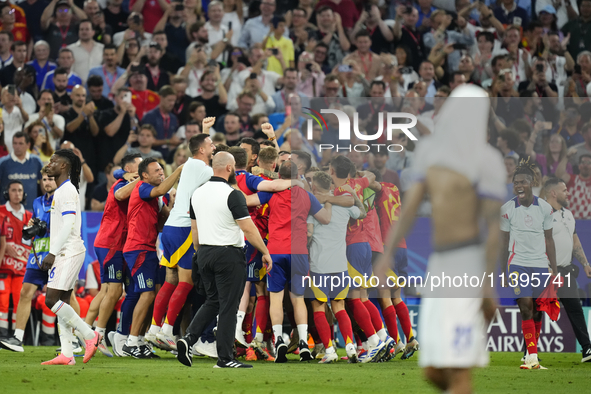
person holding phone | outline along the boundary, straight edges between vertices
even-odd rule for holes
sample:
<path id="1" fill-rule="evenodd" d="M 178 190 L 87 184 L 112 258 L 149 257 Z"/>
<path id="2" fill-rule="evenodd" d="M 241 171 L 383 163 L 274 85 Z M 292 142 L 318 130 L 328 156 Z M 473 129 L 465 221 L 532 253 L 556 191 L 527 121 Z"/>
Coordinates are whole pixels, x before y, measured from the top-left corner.
<path id="1" fill-rule="evenodd" d="M 359 31 L 364 30 L 370 32 L 371 46 L 371 50 L 376 53 L 388 52 L 394 39 L 394 35 L 392 29 L 382 20 L 380 11 L 377 5 L 373 4 L 366 4 L 365 8 L 355 26 L 351 35 L 354 38 Z"/>
<path id="2" fill-rule="evenodd" d="M 552 103 L 556 104 L 558 96 L 558 89 L 556 85 L 553 81 L 548 81 L 546 73 L 549 64 L 542 58 L 535 57 L 532 61 L 531 66 L 532 72 L 532 76 L 530 80 L 521 82 L 518 87 L 517 91 L 530 90 L 535 90 L 539 97 L 553 98 Z M 543 99 L 542 103 L 544 106 L 544 101 L 549 101 Z M 545 117 L 550 118 L 550 115 Z"/>
<path id="3" fill-rule="evenodd" d="M 273 18 L 271 27 L 267 36 L 263 41 L 263 48 L 267 50 L 268 61 L 267 68 L 268 71 L 273 71 L 281 75 L 286 68 L 295 66 L 295 55 L 293 41 L 284 35 L 287 30 L 285 18 L 281 16 L 277 16 Z"/>
<path id="4" fill-rule="evenodd" d="M 12 141 L 12 137 L 18 132 L 22 130 L 24 124 L 29 120 L 29 116 L 22 106 L 22 102 L 16 91 L 16 85 L 6 85 L 1 92 L 1 102 L 3 106 L 2 116 L 2 120 L 4 123 L 4 141 Z M 12 145 L 7 145 L 9 152 L 12 153 L 13 149 Z"/>

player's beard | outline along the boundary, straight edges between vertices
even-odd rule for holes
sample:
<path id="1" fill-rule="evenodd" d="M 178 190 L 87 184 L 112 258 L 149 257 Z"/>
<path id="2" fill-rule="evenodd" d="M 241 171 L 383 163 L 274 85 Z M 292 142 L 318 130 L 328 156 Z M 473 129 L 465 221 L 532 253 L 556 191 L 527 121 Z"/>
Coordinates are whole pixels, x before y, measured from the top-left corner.
<path id="1" fill-rule="evenodd" d="M 230 174 L 228 179 L 228 183 L 232 185 L 236 184 L 236 177 L 235 172 L 234 172 Z"/>

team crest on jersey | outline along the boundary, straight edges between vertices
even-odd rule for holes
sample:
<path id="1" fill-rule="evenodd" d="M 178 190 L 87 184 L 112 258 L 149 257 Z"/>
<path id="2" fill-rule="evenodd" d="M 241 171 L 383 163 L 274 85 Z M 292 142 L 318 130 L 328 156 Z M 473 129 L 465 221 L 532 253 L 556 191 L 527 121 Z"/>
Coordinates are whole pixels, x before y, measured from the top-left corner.
<path id="1" fill-rule="evenodd" d="M 533 219 L 530 215 L 526 215 L 526 217 L 524 219 L 525 224 L 527 227 L 531 227 L 533 224 Z"/>
<path id="2" fill-rule="evenodd" d="M 122 276 L 122 271 L 120 270 L 119 269 L 116 273 L 116 278 L 117 280 L 121 280 Z"/>
<path id="3" fill-rule="evenodd" d="M 521 291 L 519 287 L 517 285 L 514 289 L 514 294 L 516 295 L 520 295 Z"/>
<path id="4" fill-rule="evenodd" d="M 147 281 L 146 279 L 146 285 L 148 288 L 152 288 L 154 284 L 152 279 L 148 279 Z"/>
<path id="5" fill-rule="evenodd" d="M 525 339 L 528 339 L 532 338 L 532 334 L 530 333 L 528 333 L 525 335 Z"/>

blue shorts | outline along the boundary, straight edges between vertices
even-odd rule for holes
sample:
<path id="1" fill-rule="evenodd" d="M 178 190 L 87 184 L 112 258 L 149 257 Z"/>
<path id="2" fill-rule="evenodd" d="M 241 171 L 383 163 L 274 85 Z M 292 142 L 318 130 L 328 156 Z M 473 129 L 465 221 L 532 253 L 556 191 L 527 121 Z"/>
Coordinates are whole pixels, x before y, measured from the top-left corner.
<path id="1" fill-rule="evenodd" d="M 142 292 L 154 291 L 159 279 L 159 261 L 156 251 L 137 250 L 123 253 L 125 261 L 126 261 L 133 280 L 135 291 L 139 293 Z"/>
<path id="2" fill-rule="evenodd" d="M 328 302 L 328 300 L 342 300 L 346 298 L 348 293 L 350 280 L 347 270 L 339 273 L 325 274 L 321 274 L 310 272 L 310 281 L 305 280 L 306 289 L 312 293 L 311 297 L 321 302 Z"/>
<path id="3" fill-rule="evenodd" d="M 398 248 L 394 257 L 394 271 L 397 276 L 406 278 L 408 275 L 408 267 L 407 248 Z"/>
<path id="4" fill-rule="evenodd" d="M 192 270 L 192 258 L 195 251 L 192 240 L 191 229 L 190 227 L 182 227 L 164 226 L 162 231 L 161 240 L 163 251 L 163 255 L 160 264 L 170 268 L 178 267 L 189 270 Z"/>
<path id="5" fill-rule="evenodd" d="M 124 270 L 125 268 L 123 255 L 122 251 L 117 251 L 106 248 L 95 247 L 95 252 L 99 262 L 101 279 L 101 283 L 122 283 L 124 276 Z"/>
<path id="6" fill-rule="evenodd" d="M 270 292 L 279 292 L 285 289 L 286 284 L 290 287 L 290 291 L 297 295 L 304 295 L 304 278 L 309 274 L 309 266 L 308 255 L 300 254 L 271 254 L 273 262 L 272 270 L 267 275 L 267 287 Z"/>
<path id="7" fill-rule="evenodd" d="M 508 269 L 509 275 L 508 284 L 509 282 L 509 288 L 513 289 L 514 294 L 516 299 L 529 297 L 536 298 L 544 291 L 546 282 L 549 278 L 548 273 L 548 268 L 534 267 L 527 267 L 511 264 Z M 515 282 L 510 276 L 515 276 L 517 273 L 517 278 Z"/>
<path id="8" fill-rule="evenodd" d="M 41 288 L 48 283 L 48 271 L 46 271 L 35 269 L 30 269 L 30 268 L 26 270 L 23 280 L 23 283 L 29 283 L 37 286 Z"/>
<path id="9" fill-rule="evenodd" d="M 247 281 L 252 282 L 258 282 L 264 279 L 266 273 L 266 269 L 263 265 L 262 258 L 262 254 L 253 246 L 247 241 L 245 243 L 245 251 L 247 266 Z M 266 239 L 264 241 L 266 245 L 268 243 Z"/>
<path id="10" fill-rule="evenodd" d="M 347 245 L 346 254 L 348 262 L 348 270 L 352 283 L 356 283 L 355 287 L 368 288 L 370 287 L 369 282 L 373 272 L 372 267 L 372 253 L 371 248 L 368 242 L 363 242 L 361 243 L 356 243 Z"/>

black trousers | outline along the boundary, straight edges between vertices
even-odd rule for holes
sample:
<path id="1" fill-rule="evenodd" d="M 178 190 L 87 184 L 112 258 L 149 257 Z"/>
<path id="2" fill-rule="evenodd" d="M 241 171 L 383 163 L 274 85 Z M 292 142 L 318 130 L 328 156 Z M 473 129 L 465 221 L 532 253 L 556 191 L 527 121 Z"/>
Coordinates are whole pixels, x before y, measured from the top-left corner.
<path id="1" fill-rule="evenodd" d="M 558 270 L 562 277 L 570 273 L 570 281 L 567 279 L 564 280 L 564 286 L 558 289 L 557 294 L 566 312 L 573 329 L 575 335 L 581 347 L 585 350 L 591 346 L 590 338 L 588 333 L 583 310 L 581 304 L 576 280 L 579 271 L 577 266 L 572 264 L 565 267 L 558 267 Z"/>
<path id="2" fill-rule="evenodd" d="M 230 246 L 210 246 L 204 245 L 199 247 L 196 258 L 193 264 L 194 277 L 196 277 L 194 270 L 198 270 L 199 278 L 206 294 L 206 301 L 197 312 L 187 330 L 190 338 L 196 340 L 213 320 L 219 315 L 217 333 L 216 335 L 218 358 L 223 363 L 233 360 L 233 347 L 237 320 L 236 316 L 241 297 L 243 293 L 246 280 L 246 259 L 243 250 Z"/>

